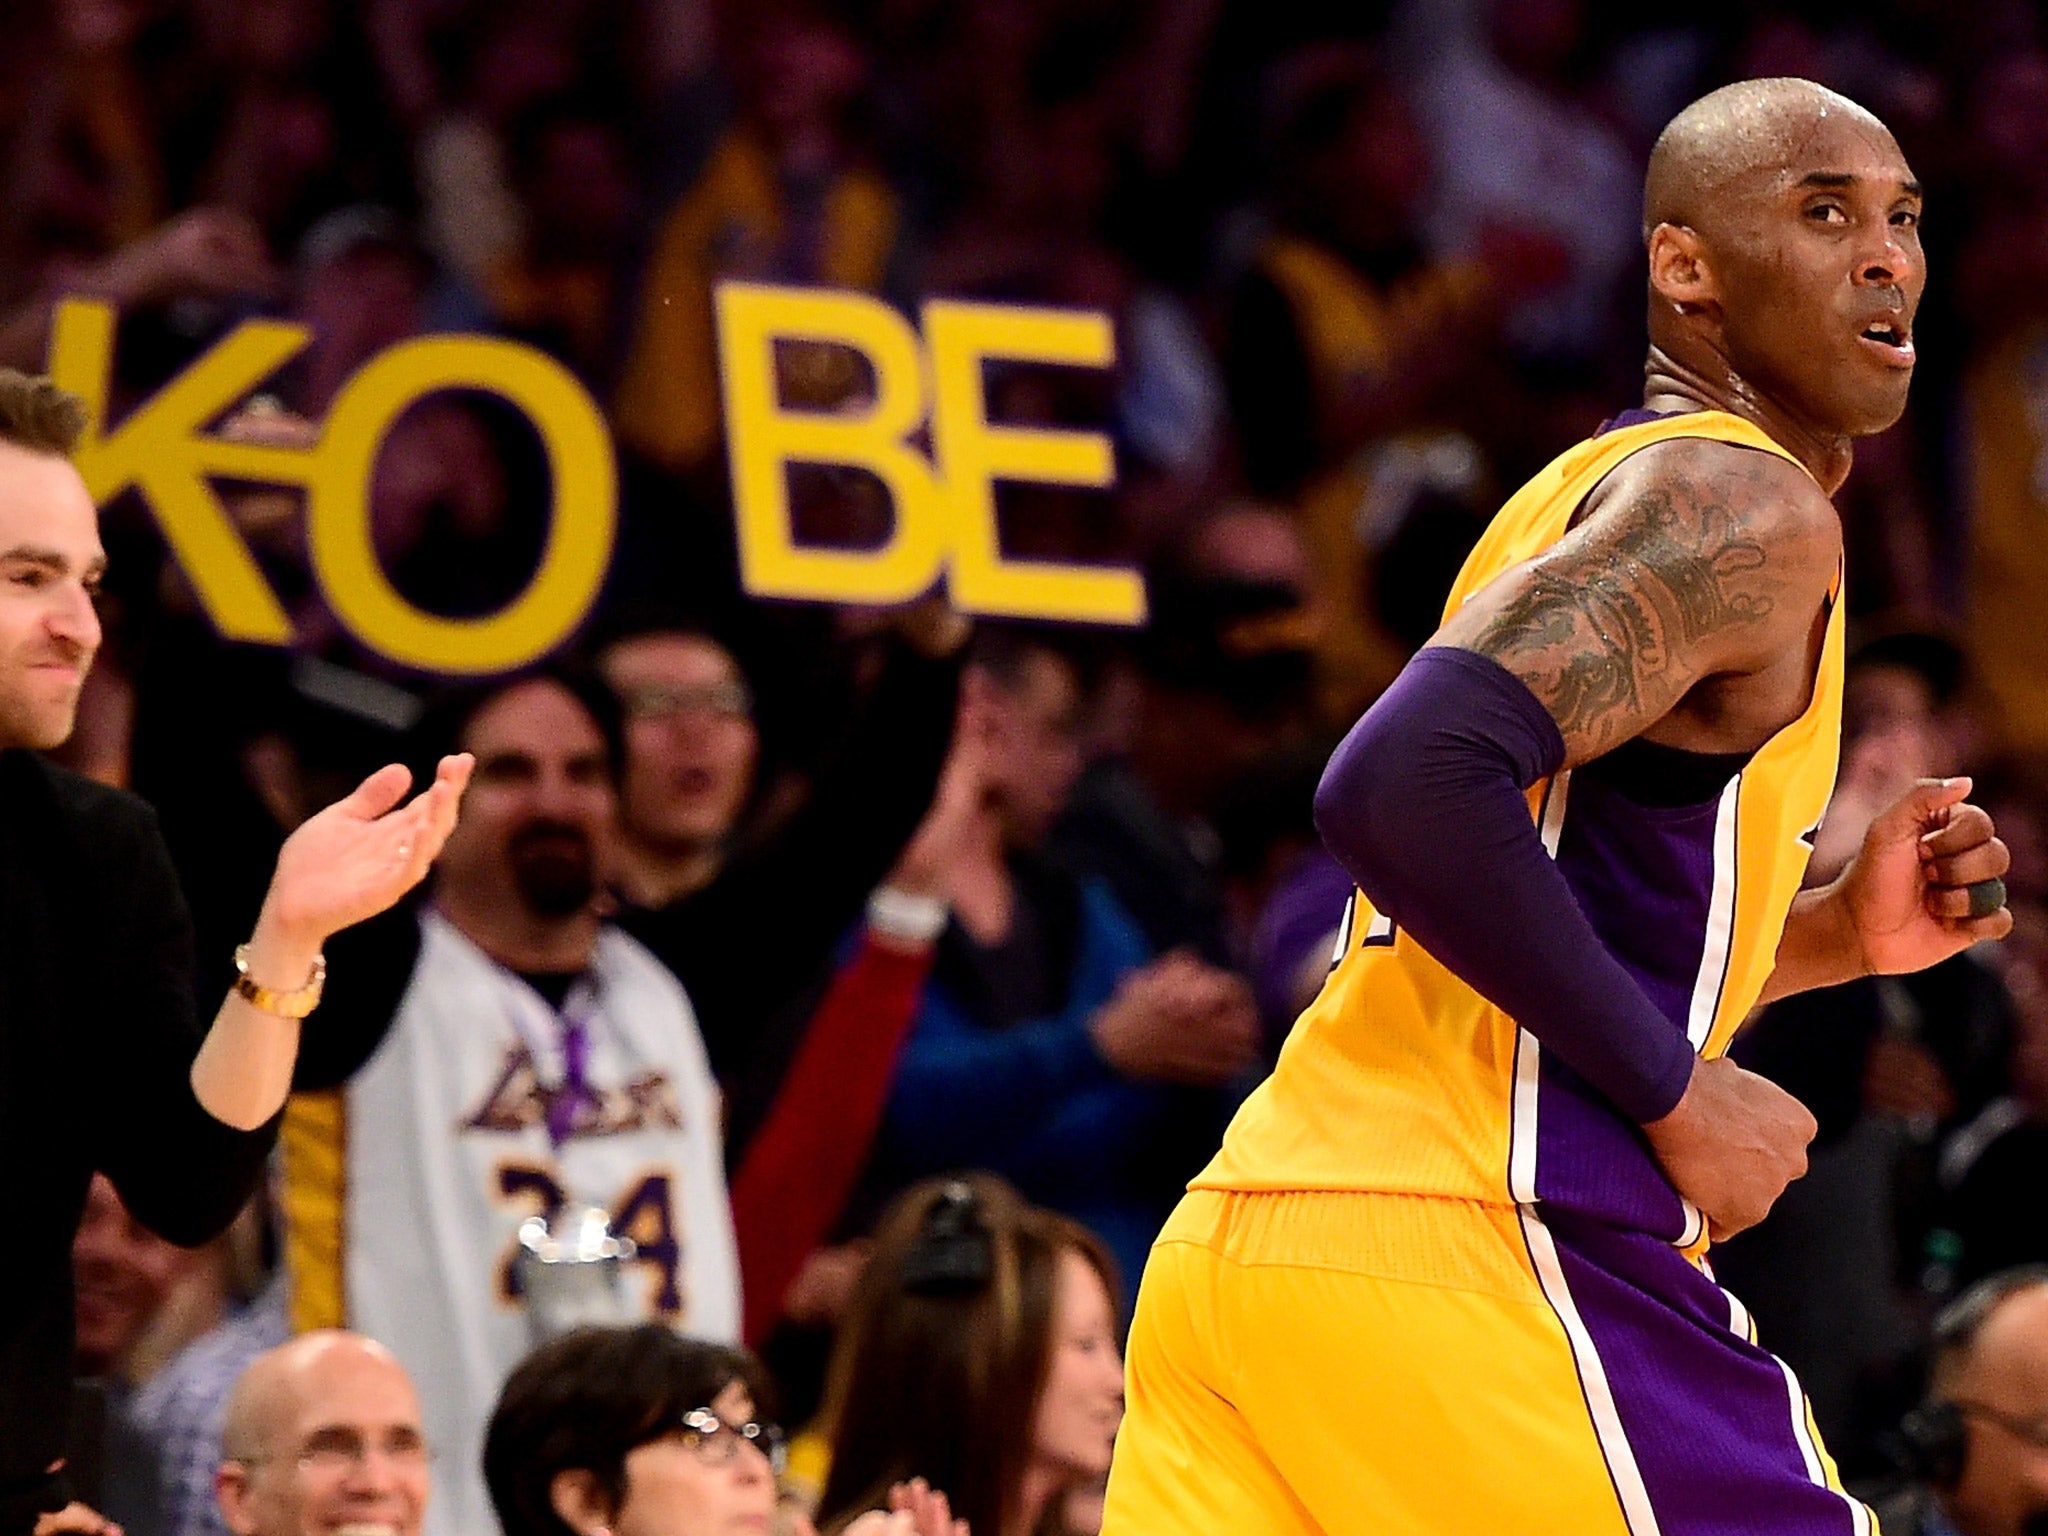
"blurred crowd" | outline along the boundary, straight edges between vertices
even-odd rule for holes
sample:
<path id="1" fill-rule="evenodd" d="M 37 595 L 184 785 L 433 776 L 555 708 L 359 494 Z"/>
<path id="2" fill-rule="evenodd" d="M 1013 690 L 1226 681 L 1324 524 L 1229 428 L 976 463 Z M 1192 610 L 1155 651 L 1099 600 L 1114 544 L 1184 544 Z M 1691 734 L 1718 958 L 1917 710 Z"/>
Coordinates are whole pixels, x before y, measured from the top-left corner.
<path id="1" fill-rule="evenodd" d="M 2048 1255 L 2048 447 L 2048 25 L 2028 0 L 1741 3 L 1668 17 L 1606 0 L 777 0 L 37 0 L 12 7 L 0 68 L 0 363 L 41 371 L 57 302 L 84 295 L 118 305 L 116 421 L 244 319 L 295 320 L 310 344 L 221 430 L 254 442 L 304 442 L 355 371 L 406 338 L 459 331 L 509 337 L 552 354 L 605 406 L 620 458 L 621 540 L 601 602 L 569 653 L 532 672 L 453 689 L 367 650 L 326 607 L 295 492 L 226 484 L 227 506 L 298 633 L 290 650 L 224 642 L 133 493 L 105 508 L 107 637 L 68 760 L 153 802 L 180 867 L 212 990 L 289 828 L 379 762 L 472 750 L 477 776 L 424 904 L 337 940 L 270 1194 L 224 1241 L 189 1256 L 142 1232 L 102 1186 L 76 1245 L 82 1399 L 74 1481 L 132 1536 L 298 1530 L 321 1483 L 356 1522 L 418 1528 L 432 1449 L 432 1532 L 691 1533 L 765 1500 L 789 1526 L 999 1536 L 1092 1529 L 1120 1398 L 1117 1345 L 1149 1239 L 1322 978 L 1348 888 L 1309 825 L 1309 797 L 1330 746 L 1433 628 L 1452 575 L 1495 505 L 1544 461 L 1640 398 L 1642 161 L 1672 112 L 1727 79 L 1799 74 L 1839 88 L 1887 120 L 1926 186 L 1930 284 L 1908 417 L 1861 449 L 1844 493 L 1852 651 L 1841 776 L 1812 877 L 1841 868 L 1874 815 L 1915 777 L 1969 771 L 2011 849 L 2015 936 L 1995 952 L 1774 1004 L 1736 1047 L 1821 1120 L 1811 1174 L 1715 1264 L 1801 1379 L 1846 1474 L 1874 1478 L 1921 1387 L 1930 1318 L 1970 1281 Z M 933 600 L 890 611 L 747 602 L 738 584 L 711 296 L 726 279 L 1088 308 L 1114 320 L 1115 369 L 991 368 L 990 419 L 1108 432 L 1117 486 L 997 488 L 1007 552 L 1144 568 L 1152 616 L 1140 632 L 967 621 Z M 455 618 L 495 612 L 527 583 L 547 532 L 549 472 L 531 427 L 489 395 L 446 391 L 406 411 L 382 446 L 369 496 L 378 558 L 411 602 Z M 511 1227 L 588 1205 L 606 1213 L 652 1334 L 542 1336 Z M 861 546 L 887 529 L 879 481 L 821 465 L 790 472 L 799 537 Z M 777 384 L 793 406 L 856 406 L 872 380 L 844 351 L 783 345 Z M 311 1398 L 350 1386 L 346 1433 L 288 1443 Z"/>

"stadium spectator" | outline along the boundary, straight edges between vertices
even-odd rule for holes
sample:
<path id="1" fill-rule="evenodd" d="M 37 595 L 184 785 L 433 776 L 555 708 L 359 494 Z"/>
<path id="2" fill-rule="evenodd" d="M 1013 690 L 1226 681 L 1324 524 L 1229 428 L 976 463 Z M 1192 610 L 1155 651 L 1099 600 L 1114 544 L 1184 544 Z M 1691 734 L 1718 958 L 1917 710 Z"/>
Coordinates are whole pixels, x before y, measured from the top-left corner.
<path id="1" fill-rule="evenodd" d="M 153 1362 L 138 1359 L 145 1337 L 180 1284 L 188 1278 L 203 1280 L 201 1255 L 168 1242 L 137 1221 L 105 1174 L 94 1174 L 72 1247 L 77 1369 L 85 1376 L 118 1379 L 131 1386 L 148 1375 Z M 201 1300 L 200 1329 L 211 1325 Z"/>
<path id="2" fill-rule="evenodd" d="M 1062 642 L 1040 630 L 985 628 L 963 685 L 963 733 L 985 732 L 987 803 L 971 835 L 960 837 L 940 881 L 951 916 L 900 1062 L 865 1187 L 868 1205 L 925 1175 L 961 1168 L 988 1168 L 1015 1182 L 1026 1196 L 1097 1231 L 1131 1277 L 1225 1109 L 1219 1089 L 1252 1061 L 1259 1041 L 1255 1007 L 1243 982 L 1182 950 L 1156 958 L 1133 919 L 1102 881 L 1078 878 L 1039 851 L 1080 770 L 1081 681 Z"/>
<path id="3" fill-rule="evenodd" d="M 389 906 L 420 877 L 452 823 L 467 764 L 443 762 L 434 786 L 399 811 L 407 775 L 395 767 L 376 773 L 344 801 L 312 817 L 284 843 L 247 946 L 237 952 L 238 984 L 201 1031 L 189 917 L 155 820 L 146 804 L 62 770 L 37 755 L 65 741 L 102 632 L 92 601 L 106 563 L 93 504 L 69 457 L 82 426 L 81 404 L 44 380 L 0 372 L 0 549 L 7 578 L 0 610 L 0 779 L 10 811 L 3 840 L 9 920 L 0 926 L 7 978 L 0 1156 L 36 1174 L 23 1195 L 22 1262 L 10 1272 L 0 1310 L 0 1532 L 21 1532 L 69 1500 L 56 1472 L 67 1427 L 74 1326 L 70 1248 L 94 1172 L 105 1172 L 130 1210 L 159 1236 L 197 1246 L 227 1226 L 255 1186 L 291 1079 L 302 1017 L 319 1001 L 323 946 L 333 933 Z M 89 1083 L 96 1112 L 79 1115 L 71 1102 L 76 1085 Z"/>
<path id="4" fill-rule="evenodd" d="M 1244 936 L 1229 923 L 1215 817 L 1233 785 L 1259 760 L 1301 736 L 1309 718 L 1314 660 L 1311 650 L 1317 613 L 1303 587 L 1252 562 L 1244 575 L 1235 570 L 1191 568 L 1185 559 L 1153 574 L 1148 625 L 1134 642 L 1137 681 L 1122 746 L 1089 764 L 1053 832 L 1053 851 L 1063 862 L 1106 883 L 1157 953 L 1185 947 L 1215 966 L 1232 966 L 1243 952 Z M 1192 558 L 1208 528 L 1198 528 L 1190 542 Z M 1219 518 L 1240 521 L 1258 514 L 1224 511 Z"/>
<path id="5" fill-rule="evenodd" d="M 990 763 L 987 733 L 970 721 L 956 739 L 932 807 L 869 904 L 862 932 L 810 1021 L 771 1111 L 734 1172 L 732 1194 L 746 1300 L 748 1340 L 763 1341 L 787 1311 L 798 1325 L 837 1322 L 833 1284 L 819 1282 L 846 1267 L 846 1249 L 820 1249 L 840 1221 L 879 1128 L 900 1049 L 916 1014 L 946 919 L 945 872 L 985 815 Z"/>
<path id="6" fill-rule="evenodd" d="M 1104 1479 L 1124 1404 L 1116 1273 L 1108 1252 L 1086 1228 L 1025 1203 L 998 1178 L 973 1175 L 925 1182 L 905 1192 L 884 1217 L 834 1354 L 824 1420 L 831 1454 L 817 1516 L 826 1536 L 858 1530 L 861 1512 L 885 1506 L 890 1489 L 913 1477 L 943 1490 L 974 1532 L 1010 1536 L 1079 1531 L 1068 1515 Z"/>
<path id="7" fill-rule="evenodd" d="M 1932 1357 L 1924 1400 L 1900 1425 L 1897 1442 L 1914 1484 L 1877 1506 L 1883 1530 L 1901 1536 L 2035 1536 L 2048 1527 L 2048 1268 L 2039 1265 L 2001 1271 L 1978 1282 L 1945 1308 L 1932 1327 Z"/>
<path id="8" fill-rule="evenodd" d="M 290 1336 L 287 1276 L 275 1272 L 261 1292 L 229 1313 L 218 1326 L 198 1337 L 140 1389 L 130 1403 L 130 1416 L 152 1446 L 151 1466 L 158 1477 L 162 1530 L 169 1536 L 229 1536 L 215 1491 L 228 1405 L 234 1384 L 260 1355 L 285 1343 Z"/>
<path id="9" fill-rule="evenodd" d="M 727 1103 L 727 1142 L 731 1162 L 742 1158 L 774 1102 L 834 966 L 835 950 L 932 803 L 951 734 L 967 621 L 942 603 L 929 600 L 894 613 L 875 638 L 880 672 L 796 807 L 763 826 L 760 738 L 751 683 L 731 648 L 708 630 L 665 622 L 620 628 L 600 652 L 600 668 L 621 699 L 627 721 L 621 800 L 620 923 L 668 964 L 688 990 Z M 758 963 L 760 935 L 773 932 L 778 962 L 766 970 Z"/>
<path id="10" fill-rule="evenodd" d="M 502 328 L 559 358 L 588 382 L 608 378 L 615 339 L 614 286 L 628 240 L 635 193 L 623 130 L 617 114 L 591 97 L 564 97 L 538 103 L 516 118 L 507 137 L 508 179 L 523 216 L 523 235 L 517 247 L 497 254 L 484 276 L 485 292 Z"/>
<path id="11" fill-rule="evenodd" d="M 429 1529 L 450 1536 L 477 1528 L 488 1516 L 477 1456 L 490 1400 L 531 1342 L 514 1263 L 523 1219 L 596 1206 L 639 1245 L 629 1267 L 634 1307 L 711 1338 L 737 1338 L 740 1296 L 712 1080 L 684 988 L 645 948 L 600 915 L 604 876 L 616 834 L 617 704 L 596 677 L 556 668 L 450 694 L 420 727 L 423 742 L 460 742 L 479 763 L 464 819 L 435 868 L 430 909 L 396 913 L 356 938 L 362 987 L 337 995 L 317 1052 L 308 1055 L 300 1092 L 286 1120 L 282 1205 L 295 1327 L 352 1326 L 388 1344 L 420 1383 L 428 1432 L 447 1457 Z"/>
<path id="12" fill-rule="evenodd" d="M 310 331 L 308 346 L 294 363 L 286 400 L 309 420 L 321 420 L 350 376 L 380 352 L 426 330 L 433 263 L 403 219 L 390 208 L 359 202 L 327 213 L 308 230 L 297 250 L 293 280 L 293 317 Z"/>
<path id="13" fill-rule="evenodd" d="M 336 1330 L 308 1332 L 259 1356 L 240 1377 L 228 1404 L 216 1491 L 231 1536 L 313 1536 L 319 1532 L 375 1529 L 393 1536 L 419 1536 L 429 1500 L 430 1444 L 412 1381 L 392 1353 L 368 1337 Z"/>
<path id="14" fill-rule="evenodd" d="M 286 1339 L 282 1287 L 273 1279 L 253 1301 L 245 1297 L 248 1287 L 265 1284 L 260 1268 L 260 1214 L 254 1202 L 227 1232 L 196 1252 L 175 1248 L 136 1223 L 107 1179 L 97 1176 L 74 1245 L 81 1375 L 66 1473 L 88 1503 L 120 1525 L 126 1536 L 225 1536 L 214 1488 L 226 1396 L 254 1356 Z"/>
<path id="15" fill-rule="evenodd" d="M 135 1536 L 152 1536 L 161 1529 L 154 1450 L 129 1413 L 137 1381 L 132 1365 L 145 1336 L 182 1278 L 198 1271 L 197 1256 L 166 1241 L 134 1219 L 106 1175 L 95 1174 L 72 1246 L 77 1371 L 87 1379 L 75 1395 L 70 1452 L 73 1486 L 87 1504 Z M 98 1471 L 96 1481 L 80 1474 L 81 1465 Z"/>
<path id="16" fill-rule="evenodd" d="M 1423 224 L 1432 251 L 1472 257 L 1491 239 L 1511 238 L 1522 252 L 1523 264 L 1549 280 L 1525 283 L 1508 316 L 1508 341 L 1523 355 L 1582 368 L 1607 362 L 1629 306 L 1621 302 L 1621 285 L 1641 242 L 1636 159 L 1624 141 L 1584 97 L 1583 73 L 1594 56 L 1591 7 L 1582 0 L 1485 0 L 1469 8 L 1436 0 L 1409 0 L 1400 23 L 1411 77 L 1410 94 L 1436 176 Z"/>
<path id="17" fill-rule="evenodd" d="M 773 1396 L 764 1368 L 750 1353 L 650 1326 L 582 1329 L 541 1346 L 511 1375 L 492 1414 L 484 1451 L 485 1474 L 503 1536 L 714 1536 L 737 1529 L 762 1530 L 775 1512 L 785 1449 L 779 1427 L 760 1421 Z M 967 1536 L 951 1517 L 943 1494 L 908 1484 L 891 1492 L 891 1508 L 854 1523 L 857 1536 Z M 795 1531 L 810 1530 L 800 1509 L 783 1512 Z"/>

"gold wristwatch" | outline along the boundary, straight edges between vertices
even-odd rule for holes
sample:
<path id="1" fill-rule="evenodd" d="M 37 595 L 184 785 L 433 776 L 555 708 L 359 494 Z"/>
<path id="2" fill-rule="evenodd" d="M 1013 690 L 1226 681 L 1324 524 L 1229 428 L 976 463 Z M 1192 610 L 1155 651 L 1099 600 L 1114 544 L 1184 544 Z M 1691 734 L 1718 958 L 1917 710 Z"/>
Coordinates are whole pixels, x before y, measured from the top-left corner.
<path id="1" fill-rule="evenodd" d="M 237 946 L 233 956 L 236 973 L 234 991 L 258 1009 L 279 1017 L 296 1020 L 303 1019 L 317 1007 L 323 991 L 326 972 L 324 955 L 316 956 L 311 975 L 306 984 L 294 990 L 274 990 L 256 982 L 250 972 L 248 960 L 249 945 L 245 943 Z"/>

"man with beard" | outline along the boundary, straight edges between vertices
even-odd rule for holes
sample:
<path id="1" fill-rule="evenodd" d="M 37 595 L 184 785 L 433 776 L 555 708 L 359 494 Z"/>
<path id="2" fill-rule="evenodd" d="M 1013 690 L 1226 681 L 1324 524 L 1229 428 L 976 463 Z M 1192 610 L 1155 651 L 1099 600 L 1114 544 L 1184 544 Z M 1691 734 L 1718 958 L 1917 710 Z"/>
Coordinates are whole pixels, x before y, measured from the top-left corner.
<path id="1" fill-rule="evenodd" d="M 638 1246 L 625 1274 L 629 1305 L 697 1336 L 731 1341 L 739 1331 L 739 1288 L 713 1081 L 683 987 L 646 949 L 599 914 L 600 871 L 615 833 L 620 721 L 614 698 L 595 677 L 560 669 L 528 674 L 445 699 L 421 727 L 427 742 L 460 741 L 477 759 L 463 821 L 436 865 L 429 908 L 364 936 L 379 952 L 355 965 L 363 983 L 341 998 L 319 1055 L 303 1071 L 342 1086 L 295 1097 L 284 1127 L 284 1225 L 295 1328 L 349 1327 L 386 1343 L 419 1383 L 428 1438 L 444 1454 L 429 1536 L 490 1528 L 490 1506 L 478 1469 L 485 1415 L 504 1378 L 532 1344 L 515 1262 L 522 1221 L 597 1206 Z"/>

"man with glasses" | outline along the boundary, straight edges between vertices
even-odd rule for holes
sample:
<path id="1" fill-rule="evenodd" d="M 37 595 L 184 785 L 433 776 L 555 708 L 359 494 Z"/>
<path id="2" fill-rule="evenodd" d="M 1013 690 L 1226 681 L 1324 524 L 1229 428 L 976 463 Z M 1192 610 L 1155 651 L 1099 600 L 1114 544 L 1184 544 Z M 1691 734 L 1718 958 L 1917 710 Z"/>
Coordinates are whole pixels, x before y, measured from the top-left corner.
<path id="1" fill-rule="evenodd" d="M 622 618 L 598 650 L 599 669 L 620 700 L 626 724 L 619 801 L 619 924 L 672 969 L 689 994 L 724 1101 L 729 1163 L 737 1165 L 773 1105 L 832 973 L 835 950 L 930 808 L 951 739 L 967 620 L 935 598 L 881 615 L 854 609 L 842 620 L 842 650 L 855 657 L 841 675 L 866 677 L 870 683 L 794 812 L 776 818 L 747 818 L 763 779 L 756 701 L 732 635 L 674 616 Z"/>
<path id="2" fill-rule="evenodd" d="M 1916 1485 L 1878 1507 L 1886 1536 L 2048 1536 L 2048 1266 L 2030 1264 L 1993 1275 L 1965 1291 L 1936 1318 L 1927 1399 L 1900 1425 L 1899 1440 Z"/>
<path id="3" fill-rule="evenodd" d="M 305 1333 L 255 1359 L 240 1379 L 229 1401 L 215 1490 L 227 1525 L 234 1536 L 298 1536 L 346 1530 L 359 1536 L 418 1536 L 429 1495 L 429 1448 L 422 1426 L 419 1400 L 408 1374 L 391 1353 L 373 1340 L 341 1330 Z"/>

